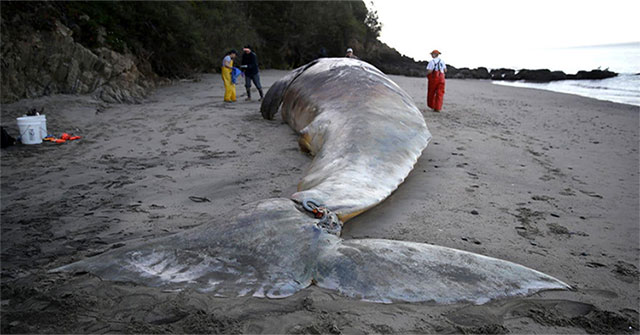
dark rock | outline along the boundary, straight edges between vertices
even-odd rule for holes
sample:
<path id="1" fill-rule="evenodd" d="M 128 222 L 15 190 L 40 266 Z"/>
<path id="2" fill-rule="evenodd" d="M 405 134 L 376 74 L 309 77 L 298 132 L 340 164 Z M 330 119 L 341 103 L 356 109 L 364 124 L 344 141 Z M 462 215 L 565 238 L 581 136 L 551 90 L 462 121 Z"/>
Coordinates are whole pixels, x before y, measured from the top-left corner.
<path id="1" fill-rule="evenodd" d="M 562 71 L 552 71 L 551 74 L 551 80 L 565 80 L 566 78 L 566 74 Z"/>
<path id="2" fill-rule="evenodd" d="M 456 73 L 451 76 L 451 78 L 460 79 L 468 79 L 472 78 L 472 73 L 470 69 L 465 67 L 466 68 L 460 68 Z"/>
<path id="3" fill-rule="evenodd" d="M 617 76 L 618 74 L 614 72 L 606 70 L 593 70 L 589 71 L 580 71 L 576 74 L 574 79 L 583 80 L 605 79 Z"/>
<path id="4" fill-rule="evenodd" d="M 526 69 L 522 69 L 515 75 L 514 80 L 521 80 L 539 82 L 544 82 L 568 79 L 565 73 L 561 71 L 551 71 L 547 69 L 530 70 Z"/>
<path id="5" fill-rule="evenodd" d="M 480 67 L 475 69 L 463 68 L 458 69 L 452 66 L 448 65 L 447 66 L 446 78 L 463 79 L 491 79 L 491 76 L 488 70 L 484 67 Z"/>
<path id="6" fill-rule="evenodd" d="M 451 65 L 447 64 L 447 72 L 445 73 L 445 77 L 448 78 L 454 78 L 454 76 L 458 73 L 459 69 Z"/>
<path id="7" fill-rule="evenodd" d="M 471 71 L 472 73 L 472 77 L 475 79 L 491 79 L 491 76 L 487 68 L 483 67 L 479 67 Z"/>
<path id="8" fill-rule="evenodd" d="M 492 69 L 490 73 L 492 81 L 493 80 L 515 80 L 515 75 L 516 71 L 512 69 L 505 68 L 502 68 L 498 69 Z"/>

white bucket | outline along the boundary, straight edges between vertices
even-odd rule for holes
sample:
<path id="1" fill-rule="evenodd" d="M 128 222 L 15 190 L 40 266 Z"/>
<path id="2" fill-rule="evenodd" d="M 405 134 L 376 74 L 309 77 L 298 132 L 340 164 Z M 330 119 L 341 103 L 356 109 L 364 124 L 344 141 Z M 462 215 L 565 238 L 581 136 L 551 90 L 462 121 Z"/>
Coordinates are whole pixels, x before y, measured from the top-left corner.
<path id="1" fill-rule="evenodd" d="M 23 117 L 17 117 L 17 123 L 21 138 L 21 142 L 24 144 L 38 144 L 42 143 L 41 127 L 42 121 L 41 116 L 25 116 Z"/>
<path id="2" fill-rule="evenodd" d="M 44 115 L 38 115 L 34 117 L 41 119 L 40 120 L 40 127 L 39 127 L 41 139 L 42 137 L 43 139 L 48 136 L 46 122 L 46 116 Z"/>

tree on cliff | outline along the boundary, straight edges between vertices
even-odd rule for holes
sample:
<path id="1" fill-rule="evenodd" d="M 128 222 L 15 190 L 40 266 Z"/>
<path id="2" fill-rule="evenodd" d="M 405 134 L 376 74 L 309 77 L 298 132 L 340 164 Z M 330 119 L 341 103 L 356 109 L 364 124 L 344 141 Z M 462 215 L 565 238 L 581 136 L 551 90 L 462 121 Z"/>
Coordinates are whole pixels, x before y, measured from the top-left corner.
<path id="1" fill-rule="evenodd" d="M 2 19 L 12 21 L 18 13 L 23 16 L 23 23 L 34 25 L 41 29 L 52 26 L 51 20 L 57 19 L 74 31 L 74 39 L 90 49 L 105 46 L 119 52 L 130 52 L 150 61 L 154 71 L 163 76 L 184 76 L 195 71 L 209 70 L 218 66 L 219 60 L 227 49 L 249 43 L 259 52 L 261 65 L 272 68 L 294 68 L 317 57 L 320 49 L 325 48 L 330 56 L 342 56 L 346 47 L 354 47 L 362 58 L 367 59 L 368 53 L 382 46 L 377 39 L 381 28 L 376 11 L 369 11 L 363 1 L 329 1 L 295 2 L 270 1 L 160 2 L 81 1 L 75 2 L 25 2 L 3 1 L 2 5 Z"/>
<path id="2" fill-rule="evenodd" d="M 381 28 L 376 11 L 369 11 L 363 1 L 318 1 L 308 2 L 256 1 L 190 1 L 160 2 L 95 1 L 1 1 L 0 6 L 3 45 L 10 45 L 17 40 L 27 41 L 22 37 L 29 32 L 56 31 L 62 25 L 70 30 L 72 39 L 96 55 L 104 52 L 105 48 L 121 54 L 133 55 L 138 69 L 144 73 L 166 77 L 185 77 L 198 72 L 219 70 L 221 59 L 227 50 L 251 44 L 260 56 L 260 66 L 267 68 L 291 69 L 317 58 L 323 49 L 329 56 L 342 57 L 347 47 L 354 48 L 360 57 L 388 73 L 405 74 L 418 74 L 415 62 L 377 40 Z M 28 59 L 29 55 L 14 55 L 16 59 Z M 48 85 L 44 92 L 56 86 Z M 15 68 L 2 70 L 15 72 Z"/>

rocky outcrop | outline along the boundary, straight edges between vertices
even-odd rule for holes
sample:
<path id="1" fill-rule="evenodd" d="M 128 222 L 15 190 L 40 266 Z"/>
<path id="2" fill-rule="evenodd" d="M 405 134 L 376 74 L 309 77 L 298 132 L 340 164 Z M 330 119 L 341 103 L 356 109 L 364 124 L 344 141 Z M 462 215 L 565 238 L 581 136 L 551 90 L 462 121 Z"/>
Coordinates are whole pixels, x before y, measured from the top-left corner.
<path id="1" fill-rule="evenodd" d="M 521 69 L 523 70 L 518 71 L 516 75 L 510 80 L 522 80 L 534 82 L 546 82 L 567 79 L 567 75 L 561 71 L 551 71 L 547 69 L 530 70 L 526 69 Z"/>
<path id="2" fill-rule="evenodd" d="M 483 67 L 481 67 L 474 69 L 472 72 L 472 77 L 476 79 L 489 79 L 492 77 L 491 76 L 487 68 Z"/>
<path id="3" fill-rule="evenodd" d="M 465 68 L 467 67 L 461 68 L 457 68 L 448 64 L 447 67 L 446 78 L 463 79 L 491 79 L 491 76 L 487 68 L 481 67 L 475 69 Z"/>
<path id="4" fill-rule="evenodd" d="M 412 58 L 401 54 L 396 50 L 383 43 L 377 43 L 369 47 L 368 52 L 361 59 L 373 65 L 386 74 L 401 75 L 413 77 L 425 77 L 427 62 L 421 61 L 423 62 L 416 61 Z M 364 48 L 364 46 L 359 47 L 357 44 L 353 44 L 356 50 Z"/>
<path id="5" fill-rule="evenodd" d="M 133 55 L 121 54 L 103 47 L 90 50 L 73 40 L 73 31 L 56 20 L 50 29 L 37 30 L 28 25 L 20 25 L 19 18 L 15 18 L 17 22 L 2 22 L 2 45 L 0 50 L 1 64 L 1 77 L 2 89 L 0 98 L 2 103 L 12 102 L 20 99 L 60 93 L 65 94 L 92 94 L 106 102 L 138 102 L 156 86 L 157 77 L 151 73 L 143 74 L 138 68 L 139 61 Z"/>
<path id="6" fill-rule="evenodd" d="M 447 78 L 466 79 L 485 79 L 510 81 L 521 80 L 535 82 L 546 82 L 571 79 L 579 80 L 590 79 L 603 79 L 617 76 L 617 73 L 605 70 L 580 71 L 576 74 L 566 74 L 561 71 L 553 71 L 546 69 L 538 69 L 534 70 L 524 69 L 517 71 L 513 69 L 504 68 L 496 69 L 492 69 L 489 73 L 485 67 L 480 67 L 475 69 L 463 68 L 458 69 L 452 66 L 448 66 Z"/>
<path id="7" fill-rule="evenodd" d="M 568 79 L 573 79 L 584 80 L 582 79 L 591 80 L 604 79 L 613 77 L 617 76 L 617 73 L 611 71 L 605 70 L 592 70 L 590 71 L 579 71 L 577 74 L 568 76 Z"/>
<path id="8" fill-rule="evenodd" d="M 470 69 L 465 67 L 459 69 L 452 66 L 448 65 L 446 75 L 445 73 L 446 78 L 463 79 L 470 79 L 472 78 Z"/>
<path id="9" fill-rule="evenodd" d="M 493 80 L 514 80 L 516 71 L 512 69 L 502 68 L 498 69 L 492 69 L 490 73 L 492 81 Z"/>

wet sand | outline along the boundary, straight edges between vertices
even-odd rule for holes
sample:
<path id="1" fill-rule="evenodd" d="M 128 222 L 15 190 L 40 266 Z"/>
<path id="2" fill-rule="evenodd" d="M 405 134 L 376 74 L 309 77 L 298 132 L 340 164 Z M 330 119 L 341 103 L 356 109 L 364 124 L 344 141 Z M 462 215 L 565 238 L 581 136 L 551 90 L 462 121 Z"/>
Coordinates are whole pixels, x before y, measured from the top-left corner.
<path id="1" fill-rule="evenodd" d="M 177 292 L 125 283 L 108 282 L 87 273 L 53 274 L 50 269 L 143 239 L 169 235 L 200 225 L 215 225 L 222 215 L 243 204 L 272 197 L 286 197 L 293 193 L 310 160 L 297 146 L 297 135 L 278 116 L 274 122 L 261 119 L 258 101 L 244 102 L 243 86 L 238 86 L 239 102 L 231 104 L 222 103 L 223 85 L 218 75 L 204 75 L 197 80 L 180 82 L 157 90 L 145 103 L 136 105 L 107 104 L 85 96 L 58 95 L 2 105 L 2 124 L 16 136 L 15 118 L 31 108 L 45 108 L 49 133 L 71 132 L 84 138 L 64 144 L 21 145 L 1 150 L 1 333 L 546 333 L 637 333 L 640 296 L 638 288 L 639 236 L 639 108 L 565 94 L 494 85 L 486 81 L 448 80 L 443 111 L 437 114 L 425 108 L 425 79 L 391 76 L 416 100 L 434 137 L 405 183 L 382 204 L 346 223 L 343 238 L 386 238 L 447 246 L 519 263 L 554 276 L 576 288 L 572 291 L 547 291 L 528 297 L 499 300 L 479 306 L 469 304 L 437 305 L 426 303 L 378 304 L 353 300 L 313 286 L 285 299 L 221 298 L 190 290 Z M 287 72 L 265 70 L 260 74 L 266 88 Z"/>

